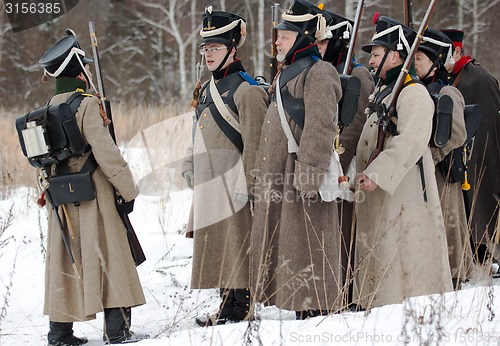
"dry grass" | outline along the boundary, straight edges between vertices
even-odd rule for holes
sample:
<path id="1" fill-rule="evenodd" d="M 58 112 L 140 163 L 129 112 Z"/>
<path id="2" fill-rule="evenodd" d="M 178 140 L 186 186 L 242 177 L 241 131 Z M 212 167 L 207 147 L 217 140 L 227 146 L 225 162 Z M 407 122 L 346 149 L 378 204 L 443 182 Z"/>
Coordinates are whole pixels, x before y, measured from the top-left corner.
<path id="1" fill-rule="evenodd" d="M 6 110 L 0 107 L 0 126 L 2 129 L 2 141 L 0 141 L 0 198 L 5 198 L 9 196 L 13 188 L 25 186 L 36 187 L 36 181 L 35 169 L 30 165 L 27 159 L 23 155 L 19 143 L 17 132 L 15 129 L 15 122 L 17 118 L 25 114 L 27 110 Z M 187 101 L 164 107 L 153 106 L 149 105 L 130 105 L 123 103 L 112 105 L 113 116 L 116 135 L 119 145 L 124 145 L 128 142 L 141 131 L 155 124 L 190 110 Z"/>

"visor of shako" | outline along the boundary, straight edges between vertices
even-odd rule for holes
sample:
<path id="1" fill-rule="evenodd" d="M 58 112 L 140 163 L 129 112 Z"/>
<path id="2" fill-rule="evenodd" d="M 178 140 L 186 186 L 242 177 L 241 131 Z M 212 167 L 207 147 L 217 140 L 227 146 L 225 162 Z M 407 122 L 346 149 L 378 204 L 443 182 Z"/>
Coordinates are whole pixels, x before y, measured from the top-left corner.
<path id="1" fill-rule="evenodd" d="M 354 22 L 347 19 L 333 12 L 328 10 L 324 10 L 325 14 L 326 24 L 326 28 L 324 36 L 325 37 L 321 39 L 330 39 L 346 41 L 347 44 L 351 39 Z"/>
<path id="2" fill-rule="evenodd" d="M 463 48 L 464 31 L 456 29 L 441 29 L 440 31 L 448 37 L 452 42 L 454 46 L 455 47 L 459 46 L 457 47 Z"/>
<path id="3" fill-rule="evenodd" d="M 428 58 L 434 63 L 438 59 L 438 64 L 443 65 L 450 59 L 453 53 L 453 46 L 452 42 L 445 34 L 438 30 L 432 28 L 428 28 L 423 35 L 423 39 L 418 48 L 420 50 L 425 53 Z"/>
<path id="4" fill-rule="evenodd" d="M 371 43 L 362 47 L 363 51 L 370 53 L 373 46 L 383 46 L 391 50 L 399 52 L 404 59 L 407 56 L 416 37 L 416 32 L 411 28 L 389 17 L 381 16 L 376 21 L 376 30 Z"/>
<path id="5" fill-rule="evenodd" d="M 48 74 L 54 77 L 75 77 L 83 72 L 82 63 L 84 65 L 92 62 L 92 60 L 85 57 L 85 53 L 80 46 L 73 31 L 68 30 L 67 35 L 61 39 L 56 43 L 40 58 L 39 63 L 45 70 Z M 81 65 L 78 59 L 82 61 Z"/>
<path id="6" fill-rule="evenodd" d="M 246 20 L 237 14 L 221 11 L 213 11 L 211 6 L 207 6 L 202 21 L 202 29 L 199 31 L 202 38 L 201 46 L 212 43 L 218 43 L 237 48 L 241 47 L 245 41 L 246 37 Z"/>
<path id="7" fill-rule="evenodd" d="M 298 32 L 297 41 L 302 41 L 301 35 L 307 39 L 307 45 L 315 43 L 317 39 L 321 38 L 324 34 L 326 26 L 326 21 L 323 15 L 323 11 L 313 4 L 305 0 L 295 0 L 290 6 L 288 10 L 282 14 L 283 21 L 273 28 L 280 30 L 285 30 Z"/>

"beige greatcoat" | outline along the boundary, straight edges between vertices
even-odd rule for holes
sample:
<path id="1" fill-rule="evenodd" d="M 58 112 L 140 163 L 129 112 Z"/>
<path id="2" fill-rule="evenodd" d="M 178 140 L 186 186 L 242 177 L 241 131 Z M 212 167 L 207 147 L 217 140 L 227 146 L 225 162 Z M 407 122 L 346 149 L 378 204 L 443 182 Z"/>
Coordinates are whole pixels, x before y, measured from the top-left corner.
<path id="1" fill-rule="evenodd" d="M 405 87 L 399 95 L 396 106 L 398 118 L 393 120 L 397 125 L 398 136 L 386 136 L 383 152 L 366 168 L 370 154 L 376 146 L 378 129 L 376 112 L 369 115 L 360 138 L 357 149 L 357 163 L 358 171 L 363 172 L 379 186 L 372 192 L 359 192 L 356 208 L 357 221 L 356 240 L 356 264 L 357 276 L 355 281 L 354 296 L 355 302 L 367 309 L 384 305 L 400 303 L 407 297 L 451 291 L 452 287 L 447 251 L 446 237 L 434 171 L 434 164 L 428 144 L 431 132 L 434 106 L 428 92 L 423 85 L 415 83 Z M 418 162 L 422 156 L 425 182 L 428 202 L 424 201 L 423 190 Z"/>
<path id="2" fill-rule="evenodd" d="M 195 122 L 195 131 L 192 146 L 188 148 L 186 157 L 181 167 L 181 172 L 194 171 L 193 217 L 194 243 L 191 288 L 249 288 L 249 266 L 248 257 L 251 226 L 251 213 L 248 198 L 251 194 L 253 182 L 251 175 L 260 136 L 260 130 L 267 105 L 267 95 L 263 88 L 243 82 L 234 93 L 234 101 L 239 114 L 231 112 L 235 119 L 239 120 L 244 148 L 242 154 L 238 150 L 217 125 L 208 107 L 199 114 L 199 120 Z"/>
<path id="3" fill-rule="evenodd" d="M 94 97 L 85 97 L 82 102 L 76 115 L 79 127 L 87 143 L 91 145 L 98 166 L 92 176 L 95 185 L 96 197 L 93 201 L 82 202 L 78 208 L 71 204 L 66 205 L 70 221 L 74 231 L 74 238 L 69 237 L 66 219 L 60 206 L 59 211 L 65 226 L 65 233 L 70 245 L 81 279 L 76 277 L 64 246 L 58 223 L 49 203 L 49 219 L 45 281 L 44 314 L 48 315 L 51 322 L 70 322 L 94 319 L 96 314 L 105 308 L 138 306 L 146 302 L 135 265 L 129 247 L 125 228 L 115 207 L 113 185 L 126 201 L 134 199 L 138 194 L 131 172 L 119 149 L 114 143 L 99 113 L 98 99 Z M 88 155 L 75 159 L 70 159 L 68 165 L 73 173 L 79 171 Z M 65 101 L 72 93 L 62 93 L 53 97 L 50 104 L 57 104 Z"/>
<path id="4" fill-rule="evenodd" d="M 262 129 L 259 152 L 256 161 L 256 192 L 254 221 L 251 237 L 251 277 L 256 301 L 290 310 L 336 310 L 340 302 L 341 278 L 339 246 L 340 234 L 336 202 L 325 203 L 318 198 L 301 198 L 300 193 L 318 192 L 320 180 L 330 161 L 333 140 L 337 132 L 337 103 L 342 93 L 338 73 L 332 65 L 319 60 L 310 69 L 307 75 L 303 72 L 287 83 L 288 90 L 293 97 L 303 99 L 305 106 L 305 122 L 303 131 L 286 113 L 286 119 L 299 146 L 298 153 L 288 154 L 287 139 L 281 126 L 276 101 L 272 102 L 267 112 Z"/>
<path id="5" fill-rule="evenodd" d="M 436 176 L 445 226 L 448 246 L 448 253 L 452 278 L 461 279 L 469 279 L 475 267 L 470 242 L 470 237 L 462 191 L 461 182 L 449 183 L 446 178 L 447 172 L 444 172 L 436 165 Z M 465 127 L 464 110 L 465 104 L 463 96 L 455 87 L 449 86 L 445 86 L 440 90 L 440 94 L 448 95 L 453 99 L 452 131 L 450 139 L 447 145 L 443 148 L 431 147 L 433 158 L 436 164 L 444 159 L 444 157 L 454 149 L 459 147 L 465 142 L 467 135 Z"/>

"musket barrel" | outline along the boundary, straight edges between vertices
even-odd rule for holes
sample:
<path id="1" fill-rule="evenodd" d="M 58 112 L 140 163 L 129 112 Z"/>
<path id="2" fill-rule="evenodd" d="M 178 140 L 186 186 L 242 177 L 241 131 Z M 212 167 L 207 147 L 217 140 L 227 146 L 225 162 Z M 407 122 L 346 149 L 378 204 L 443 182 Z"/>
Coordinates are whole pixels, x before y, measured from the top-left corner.
<path id="1" fill-rule="evenodd" d="M 360 0 L 358 3 L 356 12 L 355 17 L 353 29 L 352 36 L 350 40 L 348 51 L 346 58 L 346 60 L 343 71 L 343 74 L 346 75 L 348 74 L 353 54 L 355 44 L 360 24 L 362 12 L 364 5 L 364 0 Z"/>
<path id="2" fill-rule="evenodd" d="M 415 40 L 412 45 L 407 57 L 404 62 L 401 70 L 392 92 L 389 97 L 389 102 L 386 104 L 390 105 L 389 110 L 394 107 L 399 93 L 402 88 L 405 79 L 414 57 L 423 38 L 422 36 L 427 27 L 431 15 L 435 6 L 436 0 L 431 0 L 428 8 L 425 14 L 417 33 Z"/>
<path id="3" fill-rule="evenodd" d="M 96 75 L 98 86 L 98 91 L 102 99 L 106 98 L 105 97 L 105 92 L 103 82 L 100 65 L 100 60 L 98 51 L 97 46 L 97 37 L 95 31 L 95 26 L 93 21 L 89 21 L 89 29 L 91 40 L 91 46 L 93 54 Z M 109 118 L 109 114 L 107 114 L 108 116 Z"/>
<path id="4" fill-rule="evenodd" d="M 274 29 L 275 26 L 279 24 L 279 11 L 280 5 L 279 3 L 275 3 L 275 4 L 271 6 L 271 21 L 272 19 L 271 28 L 271 65 L 270 63 L 271 71 L 271 81 L 272 81 L 277 72 L 277 65 L 276 56 L 277 52 L 275 43 L 277 39 L 277 33 L 276 29 Z"/>

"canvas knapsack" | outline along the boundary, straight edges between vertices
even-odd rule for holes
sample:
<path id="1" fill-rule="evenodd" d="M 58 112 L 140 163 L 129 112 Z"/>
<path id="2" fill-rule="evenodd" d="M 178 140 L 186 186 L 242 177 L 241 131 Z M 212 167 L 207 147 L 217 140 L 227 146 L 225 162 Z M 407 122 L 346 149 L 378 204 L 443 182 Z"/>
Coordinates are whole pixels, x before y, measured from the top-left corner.
<path id="1" fill-rule="evenodd" d="M 30 112 L 16 119 L 16 128 L 23 154 L 27 157 L 31 165 L 35 167 L 44 167 L 65 162 L 70 158 L 82 155 L 90 149 L 86 144 L 77 123 L 75 116 L 78 108 L 84 97 L 89 96 L 80 92 L 75 92 L 63 103 L 52 105 L 48 105 Z"/>

